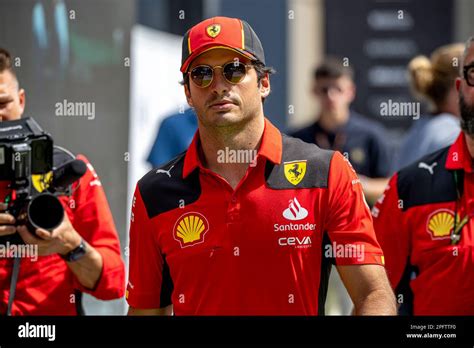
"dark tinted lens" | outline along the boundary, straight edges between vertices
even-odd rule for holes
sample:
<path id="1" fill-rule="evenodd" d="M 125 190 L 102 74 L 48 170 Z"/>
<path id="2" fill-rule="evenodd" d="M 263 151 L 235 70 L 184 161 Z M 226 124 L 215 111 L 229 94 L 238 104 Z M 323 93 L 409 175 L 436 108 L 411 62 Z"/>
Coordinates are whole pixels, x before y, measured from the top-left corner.
<path id="1" fill-rule="evenodd" d="M 467 69 L 467 71 L 466 78 L 469 85 L 473 86 L 474 84 L 474 66 Z"/>
<path id="2" fill-rule="evenodd" d="M 231 62 L 227 64 L 226 64 L 223 70 L 224 77 L 231 83 L 236 84 L 242 81 L 245 76 L 246 72 L 246 67 L 243 63 L 239 62 Z"/>
<path id="3" fill-rule="evenodd" d="M 191 78 L 196 85 L 200 87 L 205 87 L 209 86 L 212 81 L 213 76 L 213 72 L 212 68 L 205 66 L 198 66 L 191 71 Z"/>

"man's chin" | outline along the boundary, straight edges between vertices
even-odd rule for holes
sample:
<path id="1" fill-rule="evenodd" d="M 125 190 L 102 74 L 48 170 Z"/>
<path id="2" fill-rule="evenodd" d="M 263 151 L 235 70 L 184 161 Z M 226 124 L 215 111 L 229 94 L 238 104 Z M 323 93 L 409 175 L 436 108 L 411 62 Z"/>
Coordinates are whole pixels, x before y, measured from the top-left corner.
<path id="1" fill-rule="evenodd" d="M 19 116 L 2 115 L 0 115 L 0 122 L 5 121 L 10 121 L 17 120 L 21 119 L 21 115 Z"/>
<path id="2" fill-rule="evenodd" d="M 240 114 L 237 114 L 233 112 L 224 111 L 226 112 L 213 112 L 208 114 L 207 118 L 207 122 L 209 125 L 218 126 L 228 126 L 238 124 L 242 122 L 243 118 Z"/>

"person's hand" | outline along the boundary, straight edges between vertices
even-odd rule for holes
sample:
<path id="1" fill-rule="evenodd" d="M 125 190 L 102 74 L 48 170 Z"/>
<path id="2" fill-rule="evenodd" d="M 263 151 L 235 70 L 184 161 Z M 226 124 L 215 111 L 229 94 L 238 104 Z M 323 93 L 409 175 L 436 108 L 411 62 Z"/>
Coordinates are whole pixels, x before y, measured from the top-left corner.
<path id="1" fill-rule="evenodd" d="M 57 253 L 64 255 L 79 246 L 81 242 L 81 237 L 74 229 L 66 213 L 65 212 L 63 222 L 58 227 L 51 232 L 40 228 L 36 230 L 36 236 L 28 231 L 27 227 L 23 225 L 17 227 L 18 232 L 26 244 L 34 244 L 38 245 L 38 255 L 43 256 L 49 255 Z"/>
<path id="2" fill-rule="evenodd" d="M 15 219 L 13 215 L 5 213 L 5 211 L 7 207 L 7 205 L 3 203 L 0 203 L 0 236 L 4 236 L 9 235 L 16 233 L 17 229 L 18 228 L 14 225 L 15 223 Z"/>

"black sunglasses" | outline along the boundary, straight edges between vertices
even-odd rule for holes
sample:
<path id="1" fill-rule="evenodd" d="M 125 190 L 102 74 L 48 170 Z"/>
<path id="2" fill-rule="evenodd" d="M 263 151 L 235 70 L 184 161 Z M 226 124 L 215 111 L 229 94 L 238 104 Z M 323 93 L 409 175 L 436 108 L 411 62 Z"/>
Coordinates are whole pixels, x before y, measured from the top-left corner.
<path id="1" fill-rule="evenodd" d="M 195 67 L 189 72 L 190 78 L 197 87 L 201 88 L 205 88 L 209 86 L 212 82 L 214 77 L 214 71 L 217 67 L 222 69 L 222 74 L 226 81 L 232 84 L 237 84 L 241 82 L 245 77 L 247 72 L 247 68 L 253 67 L 253 65 L 247 65 L 241 62 L 237 61 L 232 61 L 227 63 L 222 66 L 216 66 L 212 67 L 208 65 L 200 65 Z"/>
<path id="2" fill-rule="evenodd" d="M 469 86 L 474 87 L 474 64 L 469 64 L 471 65 L 464 66 L 463 71 L 464 78 Z"/>

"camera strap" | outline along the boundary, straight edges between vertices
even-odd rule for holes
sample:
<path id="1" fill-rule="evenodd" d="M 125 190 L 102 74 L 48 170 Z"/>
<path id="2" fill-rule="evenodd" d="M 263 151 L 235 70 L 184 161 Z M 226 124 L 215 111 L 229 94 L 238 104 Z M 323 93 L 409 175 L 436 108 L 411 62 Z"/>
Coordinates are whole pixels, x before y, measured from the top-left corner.
<path id="1" fill-rule="evenodd" d="M 15 257 L 14 259 L 12 272 L 10 288 L 8 303 L 7 312 L 7 316 L 11 316 L 12 307 L 15 295 L 19 272 L 20 268 L 21 258 L 19 257 Z"/>

